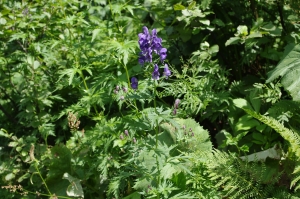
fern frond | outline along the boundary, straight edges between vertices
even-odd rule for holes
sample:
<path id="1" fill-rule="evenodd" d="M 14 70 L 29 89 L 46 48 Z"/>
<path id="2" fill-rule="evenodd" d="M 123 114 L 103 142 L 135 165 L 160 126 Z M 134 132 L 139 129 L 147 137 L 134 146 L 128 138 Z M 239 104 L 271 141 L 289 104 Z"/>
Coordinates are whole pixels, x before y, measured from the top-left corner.
<path id="1" fill-rule="evenodd" d="M 262 115 L 253 111 L 251 107 L 246 100 L 242 99 L 234 99 L 234 104 L 238 107 L 242 109 L 247 113 L 253 117 L 264 123 L 272 128 L 281 135 L 284 139 L 290 143 L 291 147 L 291 151 L 295 153 L 296 157 L 300 157 L 300 137 L 298 134 L 287 128 L 282 124 L 275 119 L 274 118 Z"/>
<path id="2" fill-rule="evenodd" d="M 292 181 L 290 187 L 294 187 L 295 185 L 295 190 L 299 189 L 300 188 L 300 184 L 298 183 L 300 179 L 300 137 L 298 134 L 287 128 L 282 124 L 275 119 L 274 118 L 262 115 L 253 111 L 251 107 L 246 100 L 242 99 L 234 99 L 234 104 L 238 107 L 242 109 L 250 115 L 255 118 L 264 123 L 272 128 L 281 135 L 284 139 L 290 143 L 290 149 L 294 154 L 296 158 L 296 166 L 293 173 L 295 177 Z"/>
<path id="3" fill-rule="evenodd" d="M 294 177 L 295 176 L 291 182 L 290 185 L 290 187 L 294 187 L 295 185 L 295 188 L 293 189 L 298 190 L 300 188 L 300 184 L 298 183 L 300 179 L 300 162 L 298 161 L 297 160 L 295 168 L 293 172 Z"/>
<path id="4" fill-rule="evenodd" d="M 264 172 L 268 172 L 264 169 L 260 169 L 262 170 L 255 169 L 255 163 L 244 162 L 239 158 L 231 154 L 230 154 L 216 150 L 213 152 L 213 156 L 207 163 L 209 175 L 211 178 L 211 180 L 218 181 L 218 183 L 216 183 L 216 187 L 222 188 L 222 190 L 225 194 L 225 196 L 233 199 L 238 198 L 238 199 L 245 198 L 266 198 L 268 193 L 264 190 L 265 185 L 262 183 L 260 178 L 262 177 Z"/>

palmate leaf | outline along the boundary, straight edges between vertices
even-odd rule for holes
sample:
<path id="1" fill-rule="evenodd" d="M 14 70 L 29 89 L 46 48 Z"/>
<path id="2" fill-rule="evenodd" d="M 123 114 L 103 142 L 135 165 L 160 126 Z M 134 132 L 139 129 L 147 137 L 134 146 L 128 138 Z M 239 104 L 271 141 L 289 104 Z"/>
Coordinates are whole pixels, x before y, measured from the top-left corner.
<path id="1" fill-rule="evenodd" d="M 271 82 L 276 79 L 276 78 L 281 77 L 281 82 L 283 86 L 291 95 L 294 101 L 300 101 L 300 77 L 299 79 L 300 71 L 300 44 L 294 45 L 296 44 L 289 44 L 286 48 L 282 59 L 275 69 L 268 73 L 269 78 L 267 79 L 267 83 Z"/>

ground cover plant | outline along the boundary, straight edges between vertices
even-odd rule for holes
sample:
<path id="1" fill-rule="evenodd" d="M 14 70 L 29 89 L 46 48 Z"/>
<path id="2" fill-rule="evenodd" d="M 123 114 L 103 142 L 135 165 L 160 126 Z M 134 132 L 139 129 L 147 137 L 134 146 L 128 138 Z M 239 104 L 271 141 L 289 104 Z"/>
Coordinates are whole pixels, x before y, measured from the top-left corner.
<path id="1" fill-rule="evenodd" d="M 220 0 L 183 1 L 173 0 L 95 0 L 91 1 L 63 0 L 37 1 L 0 0 L 0 156 L 0 198 L 99 198 L 130 199 L 153 198 L 279 198 L 299 198 L 300 162 L 299 108 L 300 30 L 299 20 L 300 4 L 299 0 L 268 0 L 264 1 Z"/>

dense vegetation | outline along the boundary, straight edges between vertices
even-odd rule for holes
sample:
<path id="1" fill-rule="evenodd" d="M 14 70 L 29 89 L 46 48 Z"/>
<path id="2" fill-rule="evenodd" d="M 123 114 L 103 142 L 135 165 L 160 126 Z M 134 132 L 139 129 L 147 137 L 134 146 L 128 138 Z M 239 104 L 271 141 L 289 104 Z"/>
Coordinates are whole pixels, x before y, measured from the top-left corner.
<path id="1" fill-rule="evenodd" d="M 300 43 L 300 0 L 203 0 L 199 1 L 159 0 L 56 0 L 40 1 L 0 0 L 0 170 L 0 198 L 100 198 L 129 199 L 152 198 L 202 198 L 206 199 L 229 198 L 300 198 Z"/>

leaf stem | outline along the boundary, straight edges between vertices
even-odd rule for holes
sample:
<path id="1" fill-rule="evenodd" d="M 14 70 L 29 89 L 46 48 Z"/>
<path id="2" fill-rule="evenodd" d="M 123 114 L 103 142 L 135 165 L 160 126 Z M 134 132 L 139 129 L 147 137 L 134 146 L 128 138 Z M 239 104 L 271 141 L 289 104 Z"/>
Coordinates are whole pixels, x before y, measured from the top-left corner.
<path id="1" fill-rule="evenodd" d="M 154 88 L 153 92 L 154 100 L 153 98 L 154 102 L 154 106 L 155 112 L 158 116 L 158 114 L 156 100 L 156 92 L 157 82 L 155 79 L 154 84 Z M 156 144 L 155 148 L 157 154 L 157 152 L 158 146 L 158 142 L 159 126 L 157 118 L 156 120 L 156 126 L 155 130 L 156 134 Z M 159 187 L 160 181 L 160 171 L 158 159 L 158 155 L 156 154 L 156 162 L 158 174 L 157 177 L 157 187 Z M 159 192 L 157 198 L 159 199 L 160 197 L 160 195 Z"/>
<path id="2" fill-rule="evenodd" d="M 52 196 L 52 194 L 49 189 L 44 179 L 41 174 L 39 169 L 37 165 L 38 165 L 38 161 L 36 160 L 35 159 L 35 164 L 34 165 L 38 173 L 46 188 L 46 189 L 50 196 Z"/>

